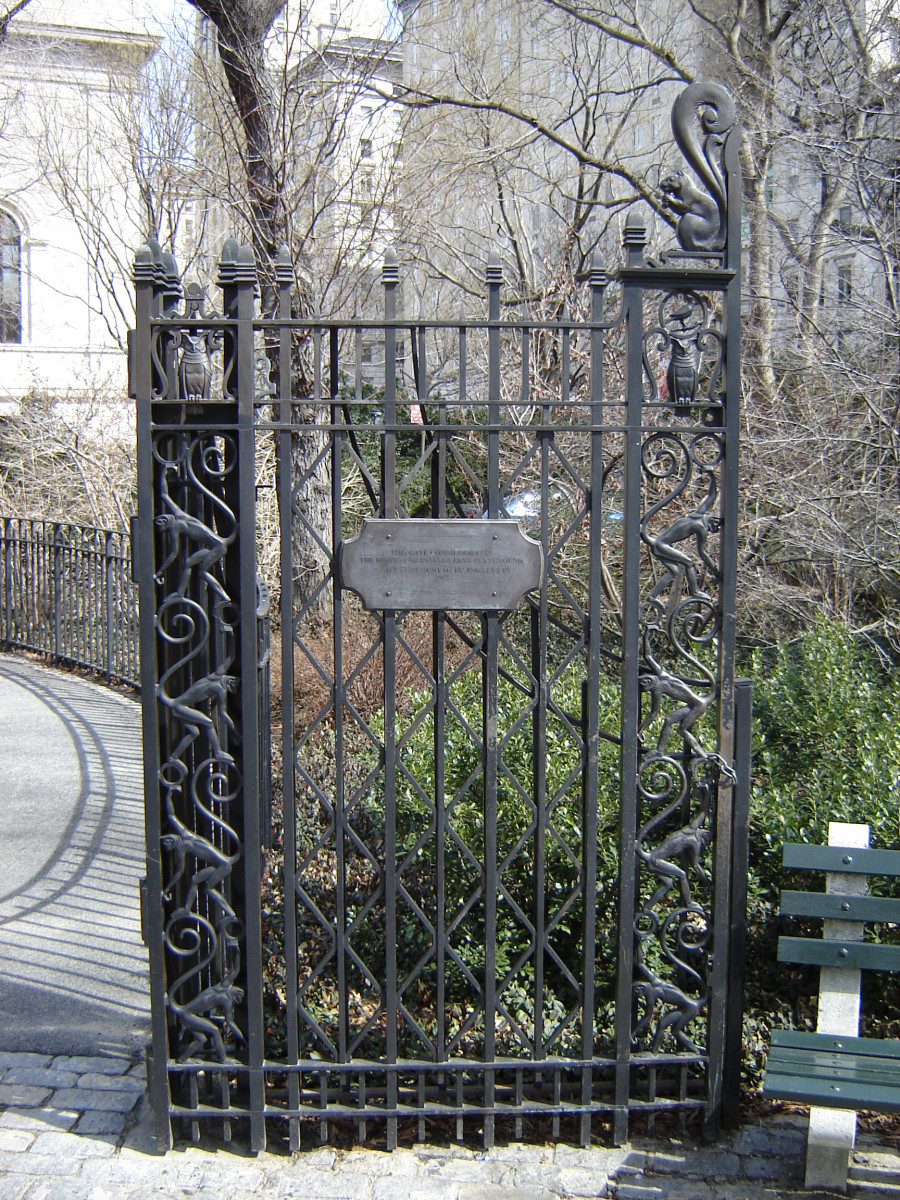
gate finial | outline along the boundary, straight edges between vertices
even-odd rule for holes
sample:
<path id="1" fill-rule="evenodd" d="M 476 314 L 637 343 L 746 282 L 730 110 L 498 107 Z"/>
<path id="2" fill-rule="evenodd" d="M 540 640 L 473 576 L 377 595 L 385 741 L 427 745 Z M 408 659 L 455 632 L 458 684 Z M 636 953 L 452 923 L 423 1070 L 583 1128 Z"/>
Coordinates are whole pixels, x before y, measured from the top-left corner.
<path id="1" fill-rule="evenodd" d="M 396 251 L 392 246 L 388 246 L 385 251 L 383 264 L 382 281 L 384 285 L 393 284 L 399 282 L 399 266 Z"/>

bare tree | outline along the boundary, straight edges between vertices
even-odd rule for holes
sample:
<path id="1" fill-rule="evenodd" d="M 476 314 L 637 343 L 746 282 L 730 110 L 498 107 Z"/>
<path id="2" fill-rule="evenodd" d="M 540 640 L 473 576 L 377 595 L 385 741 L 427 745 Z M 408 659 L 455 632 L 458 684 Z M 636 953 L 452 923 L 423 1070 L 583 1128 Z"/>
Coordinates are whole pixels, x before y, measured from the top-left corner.
<path id="1" fill-rule="evenodd" d="M 472 214 L 471 225 L 505 244 L 512 297 L 536 265 L 545 296 L 566 297 L 565 282 L 583 271 L 583 249 L 604 241 L 604 217 L 641 198 L 667 219 L 658 183 L 669 160 L 655 118 L 682 85 L 709 74 L 724 81 L 737 100 L 744 131 L 742 149 L 748 293 L 745 330 L 745 391 L 748 431 L 746 502 L 748 616 L 761 636 L 773 636 L 823 605 L 855 626 L 895 638 L 898 560 L 896 495 L 898 374 L 897 233 L 898 96 L 895 26 L 890 5 L 861 10 L 847 0 L 723 3 L 683 0 L 664 7 L 631 0 L 538 0 L 520 9 L 515 49 L 522 67 L 504 57 L 503 29 L 478 23 L 477 11 L 460 8 L 462 27 L 450 40 L 431 28 L 448 6 L 420 5 L 410 17 L 407 83 L 398 99 L 411 111 L 410 127 L 442 128 L 439 146 L 463 148 L 445 155 L 454 211 Z M 522 217 L 532 196 L 537 212 L 565 214 L 549 244 Z M 446 247 L 438 270 L 480 291 L 473 266 Z M 570 38 L 563 73 L 535 79 L 534 61 L 551 65 L 555 39 Z M 544 56 L 530 61 L 529 32 L 534 29 Z M 426 224 L 418 238 L 443 238 Z"/>
<path id="2" fill-rule="evenodd" d="M 29 4 L 31 0 L 15 0 L 11 3 L 7 0 L 7 2 L 0 4 L 0 46 L 5 41 L 10 23 L 14 17 L 20 14 Z"/>

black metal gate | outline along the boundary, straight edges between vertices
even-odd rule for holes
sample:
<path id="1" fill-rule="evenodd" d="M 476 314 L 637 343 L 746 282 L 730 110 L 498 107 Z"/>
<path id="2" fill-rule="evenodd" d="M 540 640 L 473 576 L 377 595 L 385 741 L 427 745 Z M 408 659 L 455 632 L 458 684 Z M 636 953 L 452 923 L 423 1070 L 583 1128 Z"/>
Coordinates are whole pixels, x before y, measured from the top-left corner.
<path id="1" fill-rule="evenodd" d="M 132 347 L 132 387 L 139 409 L 139 541 L 148 863 L 143 912 L 151 962 L 153 1036 L 148 1073 L 160 1147 L 168 1147 L 173 1118 L 231 1137 L 235 1122 L 248 1121 L 251 1147 L 263 1147 L 269 1118 L 281 1118 L 295 1148 L 303 1121 L 348 1121 L 396 1146 L 399 1122 L 446 1118 L 483 1136 L 526 1136 L 531 1123 L 547 1117 L 558 1135 L 587 1140 L 607 1122 L 621 1142 L 633 1113 L 672 1110 L 717 1124 L 737 1096 L 741 1022 L 742 852 L 749 770 L 748 693 L 734 685 L 740 290 L 740 185 L 733 103 L 719 86 L 687 87 L 672 111 L 676 140 L 706 190 L 675 174 L 661 184 L 677 222 L 680 247 L 647 260 L 648 231 L 635 212 L 624 226 L 625 264 L 611 277 L 595 262 L 583 296 L 551 321 L 504 300 L 500 264 L 489 259 L 484 320 L 402 319 L 397 258 L 385 255 L 383 313 L 373 320 L 291 319 L 290 263 L 279 262 L 277 316 L 255 316 L 256 272 L 251 249 L 226 242 L 220 267 L 222 314 L 207 314 L 199 288 L 182 289 L 175 264 L 149 242 L 136 256 L 137 328 Z M 272 847 L 266 791 L 268 714 L 258 689 L 257 506 L 276 506 L 279 520 L 280 740 L 274 751 L 283 800 Z M 274 501 L 256 472 L 275 441 Z"/>

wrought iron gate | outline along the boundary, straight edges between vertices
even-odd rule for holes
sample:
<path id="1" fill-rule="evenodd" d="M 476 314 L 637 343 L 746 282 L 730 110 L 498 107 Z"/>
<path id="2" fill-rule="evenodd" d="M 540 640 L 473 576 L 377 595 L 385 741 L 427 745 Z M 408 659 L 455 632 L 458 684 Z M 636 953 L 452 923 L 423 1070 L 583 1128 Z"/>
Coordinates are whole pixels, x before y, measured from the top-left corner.
<path id="1" fill-rule="evenodd" d="M 740 1044 L 741 847 L 750 765 L 745 703 L 736 736 L 734 663 L 740 311 L 740 185 L 733 103 L 719 86 L 691 85 L 673 108 L 675 138 L 706 191 L 677 174 L 662 180 L 681 246 L 647 260 L 648 230 L 635 212 L 624 227 L 625 264 L 611 276 L 595 261 L 583 300 L 552 321 L 504 301 L 499 261 L 488 261 L 486 318 L 444 321 L 398 317 L 401 280 L 395 255 L 385 254 L 383 313 L 373 320 L 292 319 L 287 252 L 278 265 L 279 310 L 271 320 L 255 316 L 256 273 L 251 249 L 226 242 L 220 267 L 222 314 L 212 314 L 152 241 L 137 253 L 132 385 L 139 409 L 139 542 L 148 864 L 143 913 L 151 963 L 153 1034 L 148 1076 L 162 1149 L 174 1118 L 231 1136 L 235 1122 L 248 1122 L 251 1147 L 263 1147 L 269 1118 L 281 1118 L 295 1148 L 303 1121 L 350 1121 L 394 1147 L 403 1119 L 448 1118 L 491 1142 L 543 1117 L 586 1143 L 605 1121 L 623 1141 L 631 1113 L 694 1112 L 715 1125 L 737 1090 Z M 277 506 L 282 545 L 275 589 L 280 605 L 281 814 L 270 856 L 259 736 L 270 715 L 258 696 L 256 512 L 263 503 Z M 275 441 L 275 500 L 258 490 L 257 463 Z"/>

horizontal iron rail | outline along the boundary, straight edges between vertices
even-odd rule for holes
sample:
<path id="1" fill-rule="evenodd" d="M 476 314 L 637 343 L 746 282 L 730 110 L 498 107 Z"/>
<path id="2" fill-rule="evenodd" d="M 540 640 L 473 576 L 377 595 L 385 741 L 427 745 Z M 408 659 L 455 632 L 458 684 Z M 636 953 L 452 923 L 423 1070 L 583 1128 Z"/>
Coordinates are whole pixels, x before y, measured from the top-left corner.
<path id="1" fill-rule="evenodd" d="M 532 1074 L 580 1070 L 584 1069 L 607 1070 L 616 1066 L 616 1058 L 581 1059 L 495 1059 L 490 1062 L 467 1059 L 457 1059 L 441 1062 L 402 1059 L 391 1063 L 365 1059 L 356 1059 L 343 1063 L 317 1059 L 301 1060 L 295 1063 L 265 1060 L 261 1069 L 282 1074 L 300 1074 L 307 1073 L 356 1075 L 362 1073 L 391 1073 L 402 1074 L 427 1073 L 498 1073 L 521 1072 Z M 636 1052 L 630 1060 L 636 1069 L 674 1067 L 706 1066 L 708 1055 L 646 1054 Z M 219 1061 L 194 1059 L 186 1062 L 170 1061 L 169 1070 L 174 1073 L 223 1072 L 237 1074 L 251 1070 L 249 1065 L 229 1060 L 224 1065 Z"/>

